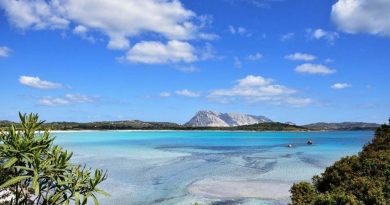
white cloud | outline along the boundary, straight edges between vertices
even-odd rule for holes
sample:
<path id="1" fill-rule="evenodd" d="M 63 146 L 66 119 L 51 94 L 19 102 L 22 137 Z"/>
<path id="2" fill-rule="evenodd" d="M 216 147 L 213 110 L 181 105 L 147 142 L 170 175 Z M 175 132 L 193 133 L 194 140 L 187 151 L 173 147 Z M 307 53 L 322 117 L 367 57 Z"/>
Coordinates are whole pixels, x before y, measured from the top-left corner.
<path id="1" fill-rule="evenodd" d="M 51 1 L 47 2 L 43 0 L 21 0 L 17 1 L 13 0 L 0 0 L 0 5 L 5 11 L 6 16 L 11 24 L 18 28 L 25 29 L 30 28 L 38 30 L 43 29 L 63 29 L 69 26 L 69 20 L 62 16 L 61 13 L 63 13 L 62 9 L 63 5 L 57 1 Z"/>
<path id="2" fill-rule="evenodd" d="M 167 45 L 157 41 L 143 41 L 134 45 L 127 54 L 126 59 L 131 62 L 138 63 L 154 64 L 171 63 L 183 62 L 188 63 L 192 62 L 197 60 L 197 56 L 194 54 L 195 50 L 189 43 L 184 42 L 180 41 L 173 40 L 167 42 Z"/>
<path id="3" fill-rule="evenodd" d="M 318 28 L 320 29 L 314 29 L 316 30 L 310 29 L 306 29 L 306 33 L 308 34 L 309 39 L 316 39 L 318 40 L 323 39 L 327 41 L 328 43 L 333 44 L 335 40 L 339 38 L 339 34 L 336 32 L 332 31 L 328 31 Z"/>
<path id="4" fill-rule="evenodd" d="M 160 97 L 170 97 L 171 95 L 171 93 L 167 92 L 162 92 L 158 95 L 160 95 Z"/>
<path id="5" fill-rule="evenodd" d="M 333 63 L 335 61 L 333 59 L 329 58 L 328 58 L 323 61 L 326 63 Z"/>
<path id="6" fill-rule="evenodd" d="M 248 102 L 270 102 L 274 104 L 287 104 L 295 106 L 301 106 L 309 104 L 313 101 L 308 98 L 301 98 L 294 96 L 297 92 L 295 89 L 292 89 L 285 86 L 274 83 L 273 79 L 268 79 L 261 76 L 248 75 L 244 78 L 237 81 L 237 82 L 232 88 L 224 89 L 218 89 L 211 91 L 208 97 L 211 100 L 225 103 L 237 100 L 237 101 L 244 100 Z"/>
<path id="7" fill-rule="evenodd" d="M 157 34 L 169 40 L 184 40 L 200 38 L 203 39 L 211 39 L 217 37 L 214 35 L 203 33 L 199 30 L 204 26 L 205 19 L 184 7 L 179 0 L 117 0 L 113 1 L 93 0 L 21 0 L 17 1 L 13 0 L 0 0 L 0 6 L 4 9 L 10 23 L 14 26 L 21 29 L 67 29 L 73 24 L 95 31 L 100 32 L 107 36 L 109 40 L 107 47 L 111 49 L 127 49 L 130 45 L 129 38 L 140 35 L 145 32 L 150 33 Z M 201 26 L 195 24 L 196 21 L 200 21 Z"/>
<path id="8" fill-rule="evenodd" d="M 48 106 L 57 106 L 73 104 L 80 103 L 92 103 L 96 102 L 96 97 L 86 96 L 88 95 L 74 94 L 67 94 L 63 97 L 49 97 L 51 96 L 45 97 L 43 98 L 38 101 L 38 104 Z"/>
<path id="9" fill-rule="evenodd" d="M 281 41 L 286 41 L 291 39 L 296 35 L 294 33 L 290 32 L 289 33 L 283 34 L 280 38 Z"/>
<path id="10" fill-rule="evenodd" d="M 199 97 L 200 95 L 200 93 L 194 92 L 187 89 L 182 89 L 184 90 L 179 90 L 175 92 L 176 94 L 180 96 L 191 97 Z"/>
<path id="11" fill-rule="evenodd" d="M 272 81 L 271 79 L 267 79 L 261 76 L 248 75 L 248 76 L 243 79 L 238 80 L 238 85 L 241 87 L 260 86 L 263 86 L 271 83 Z"/>
<path id="12" fill-rule="evenodd" d="M 80 25 L 76 26 L 73 30 L 73 33 L 79 36 L 83 39 L 87 40 L 93 43 L 94 41 L 95 43 L 95 38 L 89 35 L 88 34 L 89 29 L 87 27 Z"/>
<path id="13" fill-rule="evenodd" d="M 75 27 L 73 31 L 75 33 L 81 35 L 83 35 L 88 32 L 88 28 L 84 27 L 86 26 L 79 25 Z"/>
<path id="14" fill-rule="evenodd" d="M 313 103 L 313 100 L 309 98 L 300 98 L 290 97 L 286 99 L 286 103 L 287 103 L 294 106 L 299 107 L 306 106 Z"/>
<path id="15" fill-rule="evenodd" d="M 350 87 L 351 87 L 351 85 L 347 83 L 336 83 L 332 85 L 331 88 L 336 89 L 344 89 Z"/>
<path id="16" fill-rule="evenodd" d="M 296 67 L 295 71 L 301 73 L 315 74 L 326 75 L 331 74 L 336 72 L 336 70 L 329 68 L 324 65 L 318 64 L 305 63 L 305 64 L 300 65 Z"/>
<path id="17" fill-rule="evenodd" d="M 260 53 L 258 51 L 257 53 L 247 56 L 247 59 L 253 61 L 259 60 L 264 56 Z"/>
<path id="18" fill-rule="evenodd" d="M 66 93 L 65 98 L 68 100 L 75 103 L 91 103 L 96 101 L 97 100 L 93 97 L 85 95 L 77 94 L 67 94 Z"/>
<path id="19" fill-rule="evenodd" d="M 309 54 L 305 53 L 301 53 L 297 52 L 297 53 L 290 54 L 285 56 L 286 59 L 293 60 L 311 61 L 315 60 L 316 58 L 316 56 Z"/>
<path id="20" fill-rule="evenodd" d="M 242 68 L 242 62 L 241 61 L 238 57 L 234 57 L 234 67 L 237 68 Z"/>
<path id="21" fill-rule="evenodd" d="M 1 46 L 0 49 L 0 58 L 4 58 L 9 57 L 9 56 L 12 51 L 11 49 L 5 46 Z"/>
<path id="22" fill-rule="evenodd" d="M 20 76 L 19 81 L 23 85 L 35 88 L 44 89 L 54 89 L 63 87 L 61 84 L 53 82 L 42 80 L 38 77 L 26 76 Z"/>
<path id="23" fill-rule="evenodd" d="M 332 14 L 331 12 L 332 19 L 340 30 L 350 33 L 366 33 L 383 36 L 390 36 L 390 1 L 386 0 L 338 0 L 332 7 Z"/>
<path id="24" fill-rule="evenodd" d="M 216 52 L 214 48 L 210 43 L 206 43 L 204 47 L 201 50 L 200 48 L 198 52 L 199 58 L 200 60 L 204 60 L 213 59 L 217 57 L 216 54 Z"/>
<path id="25" fill-rule="evenodd" d="M 228 28 L 231 34 L 238 34 L 242 35 L 247 34 L 248 36 L 248 32 L 246 28 L 242 27 L 235 27 L 231 25 L 229 25 L 229 28 Z"/>
<path id="26" fill-rule="evenodd" d="M 40 99 L 38 102 L 38 104 L 48 106 L 55 106 L 66 105 L 70 103 L 69 101 L 63 98 L 58 98 L 47 97 Z"/>
<path id="27" fill-rule="evenodd" d="M 198 70 L 198 68 L 192 65 L 190 66 L 182 66 L 175 68 L 178 70 L 182 72 L 189 73 L 197 72 Z"/>

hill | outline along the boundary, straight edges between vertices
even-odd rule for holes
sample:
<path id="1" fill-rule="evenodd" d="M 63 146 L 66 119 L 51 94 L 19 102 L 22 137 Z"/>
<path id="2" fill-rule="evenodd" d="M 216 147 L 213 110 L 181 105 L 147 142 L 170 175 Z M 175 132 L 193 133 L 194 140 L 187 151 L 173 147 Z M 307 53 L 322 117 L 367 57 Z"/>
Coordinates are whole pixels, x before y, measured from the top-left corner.
<path id="1" fill-rule="evenodd" d="M 312 130 L 374 130 L 380 126 L 380 125 L 375 123 L 357 122 L 346 122 L 336 123 L 332 123 L 318 122 L 320 123 L 316 123 L 304 125 L 303 126 L 308 128 Z"/>

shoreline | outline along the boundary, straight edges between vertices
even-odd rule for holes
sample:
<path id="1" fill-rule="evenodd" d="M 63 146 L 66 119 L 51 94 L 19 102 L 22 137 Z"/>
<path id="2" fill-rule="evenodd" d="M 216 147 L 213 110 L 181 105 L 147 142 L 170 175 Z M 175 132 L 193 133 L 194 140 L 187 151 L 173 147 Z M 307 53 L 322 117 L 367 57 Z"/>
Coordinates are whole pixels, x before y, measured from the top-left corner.
<path id="1" fill-rule="evenodd" d="M 208 129 L 202 130 L 183 130 L 173 129 L 153 130 L 134 129 L 116 130 L 111 130 L 107 129 L 109 130 L 50 130 L 51 133 L 60 133 L 81 132 L 241 132 L 245 133 L 252 132 L 271 132 L 290 133 L 294 133 L 294 132 L 298 133 L 311 132 L 309 133 L 328 132 L 346 132 L 367 131 L 373 131 L 369 129 L 365 130 L 311 130 L 299 131 L 295 130 L 291 131 L 283 130 L 282 131 L 278 130 L 263 130 L 265 131 L 258 130 L 260 131 L 252 130 L 222 130 L 224 129 L 218 130 L 206 130 Z"/>

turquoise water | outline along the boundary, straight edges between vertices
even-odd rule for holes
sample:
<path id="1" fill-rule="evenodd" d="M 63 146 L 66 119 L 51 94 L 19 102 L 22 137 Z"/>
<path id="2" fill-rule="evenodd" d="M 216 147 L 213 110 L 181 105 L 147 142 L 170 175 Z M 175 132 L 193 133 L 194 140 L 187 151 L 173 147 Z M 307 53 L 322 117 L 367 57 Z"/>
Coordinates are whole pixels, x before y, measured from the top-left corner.
<path id="1" fill-rule="evenodd" d="M 130 205 L 167 204 L 189 205 L 195 202 L 219 205 L 226 204 L 269 205 L 287 204 L 289 200 L 289 188 L 295 181 L 310 180 L 313 175 L 322 173 L 324 168 L 343 156 L 355 154 L 361 149 L 363 145 L 370 141 L 373 135 L 373 131 L 313 132 L 235 132 L 213 131 L 99 131 L 95 132 L 54 132 L 56 143 L 74 152 L 73 161 L 97 168 L 107 169 L 109 173 L 109 178 L 101 187 L 112 194 L 110 198 L 101 198 L 102 204 L 109 205 Z M 307 139 L 312 139 L 314 144 L 310 146 L 306 144 Z M 287 144 L 293 144 L 294 148 L 287 148 Z"/>

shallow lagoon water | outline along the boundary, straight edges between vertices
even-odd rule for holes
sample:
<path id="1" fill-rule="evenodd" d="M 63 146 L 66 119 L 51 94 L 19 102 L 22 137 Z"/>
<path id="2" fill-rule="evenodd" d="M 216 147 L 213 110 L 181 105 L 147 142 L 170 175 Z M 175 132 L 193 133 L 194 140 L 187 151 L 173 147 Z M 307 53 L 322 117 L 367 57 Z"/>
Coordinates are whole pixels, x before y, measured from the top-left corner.
<path id="1" fill-rule="evenodd" d="M 325 168 L 343 156 L 355 154 L 360 151 L 363 145 L 370 141 L 373 135 L 372 131 L 312 132 L 235 132 L 213 131 L 93 131 L 91 132 L 54 132 L 56 143 L 74 152 L 73 161 L 97 168 L 107 169 L 109 173 L 109 178 L 101 187 L 111 194 L 111 198 L 100 198 L 103 205 L 150 205 L 154 204 L 169 205 L 188 205 L 198 202 L 205 204 L 221 205 L 225 204 L 262 205 L 283 205 L 289 202 L 289 188 L 295 181 L 310 180 L 313 175 L 322 173 Z M 305 144 L 308 139 L 313 139 L 314 145 Z M 294 148 L 287 148 L 287 144 L 293 144 Z"/>

